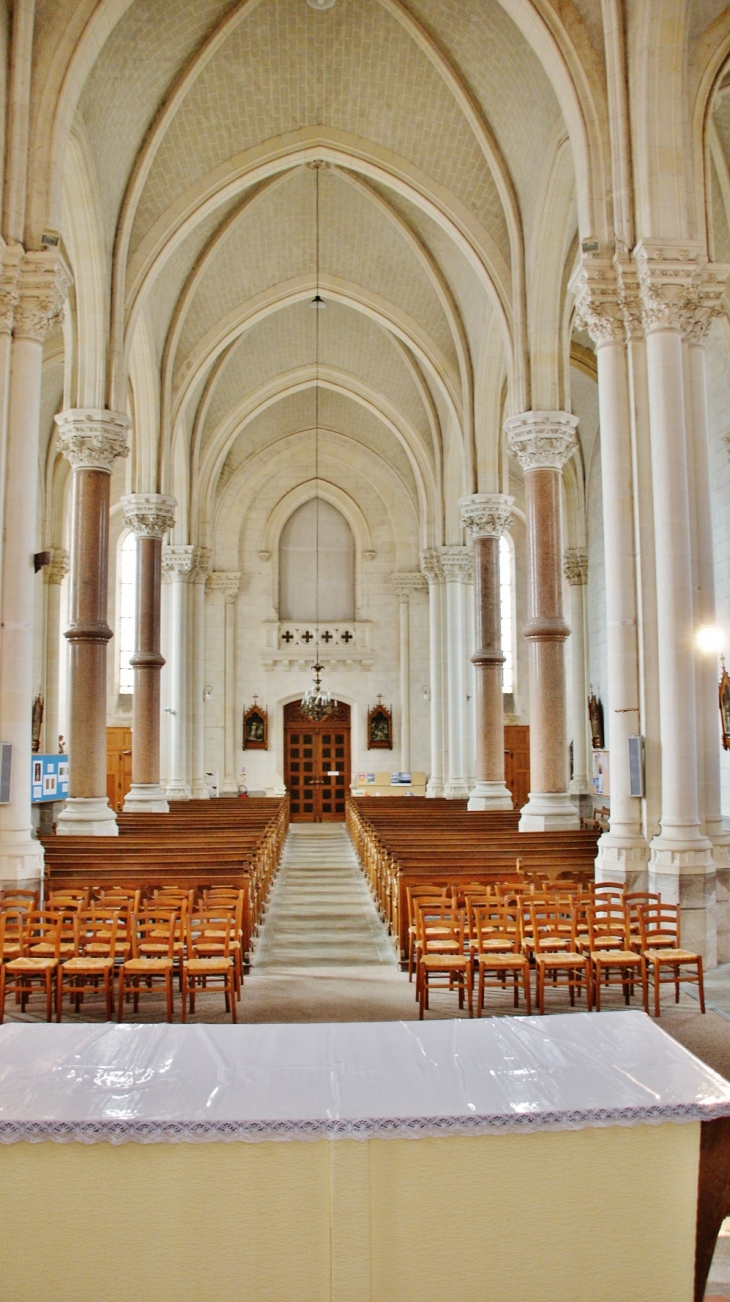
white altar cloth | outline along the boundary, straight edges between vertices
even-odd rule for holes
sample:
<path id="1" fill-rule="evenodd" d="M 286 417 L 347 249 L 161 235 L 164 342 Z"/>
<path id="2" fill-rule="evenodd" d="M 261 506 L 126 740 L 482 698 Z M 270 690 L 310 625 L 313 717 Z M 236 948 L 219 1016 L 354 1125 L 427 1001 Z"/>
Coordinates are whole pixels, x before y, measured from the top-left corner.
<path id="1" fill-rule="evenodd" d="M 259 1025 L 6 1025 L 0 1029 L 0 1141 L 112 1142 L 181 1142 L 375 1138 L 559 1130 L 706 1120 L 730 1114 L 730 1084 L 675 1042 L 641 1012 L 406 1023 Z"/>

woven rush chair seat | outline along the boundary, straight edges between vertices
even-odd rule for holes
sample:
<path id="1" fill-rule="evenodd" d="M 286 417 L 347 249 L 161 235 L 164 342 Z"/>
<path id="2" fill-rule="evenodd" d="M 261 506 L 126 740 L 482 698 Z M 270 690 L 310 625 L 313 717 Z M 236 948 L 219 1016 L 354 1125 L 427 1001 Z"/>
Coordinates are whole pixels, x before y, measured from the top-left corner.
<path id="1" fill-rule="evenodd" d="M 80 910 L 75 919 L 74 932 L 75 955 L 60 966 L 57 978 L 57 1019 L 61 1021 L 64 991 L 70 996 L 77 1012 L 87 990 L 98 988 L 99 982 L 103 982 L 107 1021 L 112 1019 L 114 1004 L 114 979 L 115 955 L 118 921 L 115 916 L 110 923 L 106 916 L 98 916 L 92 911 Z M 89 953 L 92 948 L 97 951 L 106 948 L 104 953 Z"/>
<path id="2" fill-rule="evenodd" d="M 51 1022 L 53 1014 L 54 982 L 57 978 L 60 956 L 61 923 L 59 918 L 44 911 L 32 910 L 21 916 L 20 931 L 20 955 L 4 962 L 7 916 L 0 913 L 0 1025 L 4 1019 L 6 995 L 10 992 L 18 996 L 23 1013 L 36 981 L 40 989 L 46 995 L 46 1021 Z M 53 951 L 50 955 L 32 956 L 27 953 L 29 940 L 41 941 Z M 13 936 L 10 944 L 15 945 L 17 939 Z"/>
<path id="3" fill-rule="evenodd" d="M 173 979 L 178 919 L 178 915 L 173 911 L 164 920 L 153 910 L 144 918 L 132 917 L 130 929 L 132 945 L 132 957 L 125 960 L 119 968 L 118 1021 L 121 1023 L 124 1009 L 125 995 L 132 997 L 134 1012 L 138 1012 L 140 995 L 154 991 L 155 985 L 162 981 L 165 990 L 167 1022 L 171 1022 L 173 1015 Z M 161 926 L 167 926 L 166 953 L 161 955 L 157 949 L 162 943 Z M 140 951 L 144 944 L 153 944 L 156 951 L 151 955 L 143 955 Z"/>
<path id="4" fill-rule="evenodd" d="M 421 911 L 417 976 L 417 990 L 419 1005 L 419 1019 L 423 1019 L 424 1013 L 428 1006 L 430 988 L 457 990 L 459 1007 L 463 1008 L 465 991 L 467 995 L 469 1017 L 473 1016 L 472 979 L 472 957 L 464 952 L 465 927 L 464 910 L 445 914 L 439 924 L 438 935 L 430 935 L 425 912 Z M 430 979 L 441 975 L 445 980 L 432 985 Z"/>
<path id="5" fill-rule="evenodd" d="M 701 954 L 685 949 L 681 944 L 680 906 L 661 903 L 641 906 L 639 912 L 641 931 L 641 946 L 648 977 L 654 984 L 654 1012 L 656 1017 L 660 1017 L 660 989 L 662 984 L 673 984 L 675 992 L 675 1003 L 679 1002 L 680 982 L 697 984 L 701 1013 L 705 1013 L 703 962 Z M 662 969 L 669 969 L 669 976 L 662 977 Z M 686 970 L 694 967 L 694 972 Z M 656 943 L 657 936 L 661 941 Z"/>
<path id="6" fill-rule="evenodd" d="M 186 1021 L 188 1003 L 191 1014 L 195 1011 L 196 991 L 209 989 L 209 983 L 224 994 L 226 1011 L 230 1012 L 233 1023 L 237 1021 L 237 1003 L 238 993 L 237 960 L 231 952 L 232 937 L 230 926 L 224 930 L 222 938 L 212 942 L 216 951 L 213 955 L 207 952 L 211 941 L 210 936 L 220 936 L 220 911 L 216 910 L 212 915 L 186 916 L 186 952 L 181 971 L 182 993 L 182 1022 Z"/>

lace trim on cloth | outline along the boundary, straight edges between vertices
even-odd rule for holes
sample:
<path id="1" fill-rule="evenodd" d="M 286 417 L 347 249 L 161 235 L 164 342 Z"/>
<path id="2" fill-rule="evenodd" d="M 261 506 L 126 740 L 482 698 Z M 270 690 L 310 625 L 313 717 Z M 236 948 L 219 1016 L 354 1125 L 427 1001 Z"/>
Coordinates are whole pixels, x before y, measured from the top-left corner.
<path id="1" fill-rule="evenodd" d="M 721 1102 L 714 1104 L 674 1104 L 663 1107 L 602 1109 L 561 1112 L 520 1113 L 506 1115 L 415 1118 L 373 1118 L 356 1120 L 238 1121 L 200 1122 L 102 1119 L 79 1121 L 0 1121 L 0 1144 L 31 1142 L 125 1144 L 300 1141 L 352 1139 L 361 1140 L 390 1138 L 403 1139 L 437 1136 L 495 1134 L 512 1132 L 580 1130 L 586 1128 L 626 1127 L 711 1120 L 730 1115 L 730 1102 Z"/>

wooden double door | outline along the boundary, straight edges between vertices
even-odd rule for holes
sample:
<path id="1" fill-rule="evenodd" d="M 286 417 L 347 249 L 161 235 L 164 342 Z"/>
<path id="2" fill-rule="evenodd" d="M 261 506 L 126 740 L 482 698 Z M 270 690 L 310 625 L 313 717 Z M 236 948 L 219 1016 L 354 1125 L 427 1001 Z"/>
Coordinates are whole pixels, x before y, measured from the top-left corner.
<path id="1" fill-rule="evenodd" d="M 350 706 L 339 703 L 333 716 L 315 724 L 302 716 L 297 700 L 284 707 L 284 760 L 285 782 L 290 795 L 290 812 L 292 822 L 344 821 L 346 794 L 350 786 Z"/>

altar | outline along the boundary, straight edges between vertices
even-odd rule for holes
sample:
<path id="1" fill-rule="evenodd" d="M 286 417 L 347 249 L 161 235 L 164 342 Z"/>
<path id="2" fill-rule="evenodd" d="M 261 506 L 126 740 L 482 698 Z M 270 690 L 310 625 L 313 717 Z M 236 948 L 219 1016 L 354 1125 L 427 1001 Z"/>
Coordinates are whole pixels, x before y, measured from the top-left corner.
<path id="1" fill-rule="evenodd" d="M 730 1116 L 730 1085 L 677 1044 L 641 1012 L 401 1023 L 262 1025 L 6 1025 L 0 1029 L 0 1194 L 3 1210 L 2 1295 L 18 1302 L 94 1302 L 113 1297 L 119 1302 L 238 1302 L 447 1302 L 458 1297 L 473 1302 L 693 1302 L 702 1124 Z"/>

